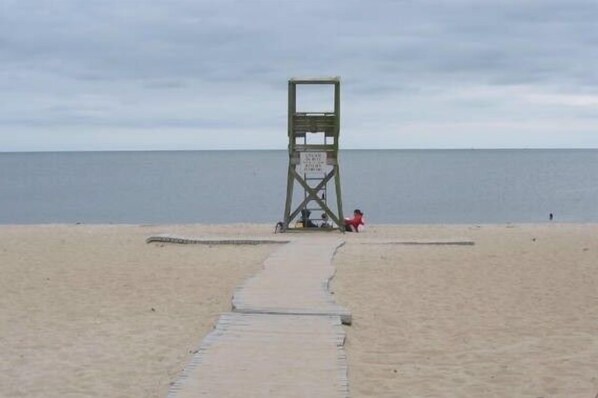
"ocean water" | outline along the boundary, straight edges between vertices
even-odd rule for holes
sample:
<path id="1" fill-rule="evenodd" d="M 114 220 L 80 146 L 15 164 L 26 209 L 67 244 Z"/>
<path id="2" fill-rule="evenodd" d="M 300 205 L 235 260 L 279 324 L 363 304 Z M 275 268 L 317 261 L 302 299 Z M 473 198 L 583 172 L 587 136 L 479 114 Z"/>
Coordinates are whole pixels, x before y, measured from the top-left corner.
<path id="1" fill-rule="evenodd" d="M 127 223 L 144 224 L 167 223 L 274 223 L 282 218 L 286 189 L 287 151 L 159 151 L 155 152 L 67 152 L 45 153 L 0 153 L 0 224 L 62 223 Z M 343 202 L 346 214 L 359 207 L 364 212 L 369 223 L 507 223 L 548 222 L 548 213 L 553 213 L 556 222 L 598 222 L 598 150 L 350 150 L 341 152 L 340 159 Z"/>

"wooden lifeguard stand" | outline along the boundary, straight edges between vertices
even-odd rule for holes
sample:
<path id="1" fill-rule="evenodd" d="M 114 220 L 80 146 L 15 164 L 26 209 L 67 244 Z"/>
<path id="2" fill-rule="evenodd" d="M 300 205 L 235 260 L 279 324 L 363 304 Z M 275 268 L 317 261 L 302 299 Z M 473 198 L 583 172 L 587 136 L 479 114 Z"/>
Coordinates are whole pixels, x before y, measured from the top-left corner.
<path id="1" fill-rule="evenodd" d="M 338 156 L 340 124 L 340 80 L 337 76 L 327 78 L 311 78 L 305 79 L 293 78 L 288 81 L 288 118 L 289 158 L 286 199 L 283 226 L 282 230 L 317 230 L 306 226 L 304 212 L 309 212 L 313 215 L 315 211 L 320 211 L 328 217 L 331 224 L 330 229 L 344 230 L 340 176 Z M 334 85 L 334 112 L 297 112 L 297 85 Z M 328 203 L 328 184 L 334 179 L 336 206 L 336 212 L 332 210 Z M 294 186 L 297 182 L 303 191 L 303 200 L 293 209 Z M 319 214 L 310 219 L 317 224 L 324 222 Z M 308 139 L 308 135 L 315 135 L 322 142 L 316 142 L 312 139 Z M 294 224 L 295 218 L 301 214 L 301 218 Z"/>

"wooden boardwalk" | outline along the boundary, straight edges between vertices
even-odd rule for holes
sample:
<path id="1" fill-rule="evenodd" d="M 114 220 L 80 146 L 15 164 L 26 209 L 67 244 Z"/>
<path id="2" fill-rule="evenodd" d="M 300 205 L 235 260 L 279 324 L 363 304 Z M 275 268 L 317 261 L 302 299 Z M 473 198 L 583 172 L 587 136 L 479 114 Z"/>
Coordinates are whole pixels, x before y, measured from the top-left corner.
<path id="1" fill-rule="evenodd" d="M 348 397 L 347 364 L 343 348 L 345 335 L 340 322 L 350 323 L 351 317 L 348 311 L 335 303 L 327 286 L 334 273 L 331 257 L 344 242 L 336 238 L 318 236 L 313 238 L 299 238 L 279 248 L 264 262 L 264 269 L 239 287 L 233 297 L 233 313 L 223 314 L 210 334 L 206 337 L 189 365 L 170 389 L 168 398 L 213 397 Z"/>
<path id="2" fill-rule="evenodd" d="M 332 260 L 336 250 L 345 243 L 337 238 L 324 237 L 300 239 L 284 246 L 275 252 L 265 261 L 263 270 L 236 289 L 233 298 L 233 308 L 234 312 L 274 314 L 335 315 L 341 317 L 342 323 L 351 324 L 351 315 L 348 310 L 336 304 L 329 290 L 328 285 L 335 272 Z"/>

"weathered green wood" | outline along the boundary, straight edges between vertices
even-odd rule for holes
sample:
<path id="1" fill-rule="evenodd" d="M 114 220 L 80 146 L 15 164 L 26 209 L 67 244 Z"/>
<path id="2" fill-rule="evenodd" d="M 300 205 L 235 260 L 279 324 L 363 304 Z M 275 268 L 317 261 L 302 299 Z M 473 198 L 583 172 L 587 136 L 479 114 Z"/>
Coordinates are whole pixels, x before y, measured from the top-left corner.
<path id="1" fill-rule="evenodd" d="M 341 231 L 344 231 L 340 177 L 338 159 L 340 124 L 340 77 L 322 77 L 320 78 L 291 78 L 288 83 L 288 112 L 289 162 L 287 178 L 287 187 L 284 218 L 284 229 L 288 229 L 293 221 L 310 202 L 315 202 L 319 207 Z M 297 84 L 316 85 L 334 85 L 334 112 L 297 112 Z M 297 171 L 296 167 L 300 164 L 300 152 L 327 152 L 326 165 L 332 166 L 332 170 L 323 174 L 320 183 L 315 187 L 311 187 Z M 319 192 L 326 189 L 328 182 L 334 177 L 337 213 L 333 211 L 324 200 L 318 196 Z M 293 211 L 293 191 L 296 180 L 304 191 L 304 199 Z M 324 144 L 307 144 L 307 135 L 312 133 L 323 133 Z M 297 144 L 297 139 L 304 141 Z M 310 180 L 319 179 L 311 176 Z"/>
<path id="2" fill-rule="evenodd" d="M 293 126 L 295 134 L 300 133 L 310 132 L 312 133 L 323 132 L 331 136 L 337 136 L 337 131 L 336 127 L 337 123 L 337 117 L 333 114 L 328 114 L 324 115 L 318 114 L 313 115 L 311 114 L 296 114 L 293 118 Z"/>
<path id="3" fill-rule="evenodd" d="M 339 147 L 338 139 L 340 134 L 340 111 L 341 113 L 340 106 L 340 81 L 337 81 L 335 85 L 335 93 L 334 97 L 335 103 L 335 116 L 336 120 L 335 127 L 335 140 L 334 145 L 336 150 L 338 151 Z"/>
<path id="4" fill-rule="evenodd" d="M 332 77 L 322 77 L 300 78 L 292 78 L 288 81 L 297 84 L 336 84 L 340 83 L 340 77 L 336 76 Z"/>
<path id="5" fill-rule="evenodd" d="M 289 151 L 291 154 L 293 147 L 294 143 L 293 130 L 293 116 L 296 112 L 296 88 L 295 84 L 289 81 L 288 86 L 289 84 L 288 91 L 288 135 L 290 139 L 289 146 Z"/>
<path id="6" fill-rule="evenodd" d="M 331 145 L 327 144 L 295 144 L 294 147 L 294 153 L 305 152 L 315 152 L 313 151 L 322 152 L 329 152 L 334 153 L 336 152 L 335 148 Z"/>
<path id="7" fill-rule="evenodd" d="M 322 188 L 334 175 L 334 168 L 317 186 L 313 188 L 309 186 L 299 174 L 294 169 L 293 171 L 294 177 L 302 186 L 307 194 L 307 196 L 297 207 L 293 212 L 290 217 L 291 220 L 295 218 L 309 201 L 313 200 L 320 205 L 320 206 L 333 221 L 338 224 L 337 221 L 338 221 L 337 217 L 327 205 L 318 197 L 318 193 Z"/>
<path id="8" fill-rule="evenodd" d="M 341 197 L 340 173 L 340 169 L 337 164 L 334 168 L 336 176 L 335 180 L 335 184 L 337 201 L 337 207 L 339 222 L 337 224 L 344 233 L 344 216 Z"/>
<path id="9" fill-rule="evenodd" d="M 290 213 L 291 211 L 293 194 L 294 182 L 294 171 L 295 165 L 289 164 L 288 168 L 287 181 L 287 191 L 285 207 L 284 226 L 285 229 L 288 228 L 294 217 L 290 217 Z"/>

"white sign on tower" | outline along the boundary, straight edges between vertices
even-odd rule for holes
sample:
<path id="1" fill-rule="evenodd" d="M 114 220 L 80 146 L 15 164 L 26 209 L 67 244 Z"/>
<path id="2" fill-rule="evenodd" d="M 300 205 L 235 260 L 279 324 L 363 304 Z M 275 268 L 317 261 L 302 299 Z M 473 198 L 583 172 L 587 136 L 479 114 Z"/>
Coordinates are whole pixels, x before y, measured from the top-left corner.
<path id="1" fill-rule="evenodd" d="M 300 152 L 300 166 L 304 174 L 305 173 L 322 173 L 326 171 L 326 158 L 327 160 L 326 152 Z"/>

